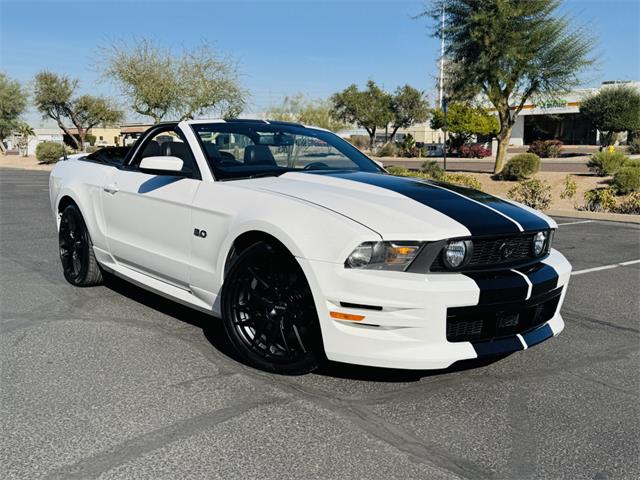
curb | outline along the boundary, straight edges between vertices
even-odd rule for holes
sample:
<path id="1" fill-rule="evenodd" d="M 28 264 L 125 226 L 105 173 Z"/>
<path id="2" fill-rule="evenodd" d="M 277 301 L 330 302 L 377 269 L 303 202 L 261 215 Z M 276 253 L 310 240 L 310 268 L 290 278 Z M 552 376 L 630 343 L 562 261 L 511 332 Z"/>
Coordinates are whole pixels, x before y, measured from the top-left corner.
<path id="1" fill-rule="evenodd" d="M 33 171 L 44 172 L 50 172 L 55 164 L 52 164 L 50 168 L 35 168 L 32 166 L 24 166 L 4 165 L 0 165 L 0 169 L 13 170 Z"/>
<path id="2" fill-rule="evenodd" d="M 636 224 L 640 224 L 640 215 L 597 212 L 580 211 L 572 210 L 562 210 L 560 209 L 556 210 L 552 209 L 543 212 L 547 215 L 555 217 L 576 218 L 603 221 L 609 221 Z"/>

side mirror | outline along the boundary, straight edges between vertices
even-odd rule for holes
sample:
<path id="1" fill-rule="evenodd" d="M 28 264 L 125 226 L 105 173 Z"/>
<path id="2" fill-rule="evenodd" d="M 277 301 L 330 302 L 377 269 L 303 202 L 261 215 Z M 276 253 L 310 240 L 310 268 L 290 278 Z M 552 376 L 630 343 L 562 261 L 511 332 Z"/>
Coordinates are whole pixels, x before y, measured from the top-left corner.
<path id="1" fill-rule="evenodd" d="M 139 165 L 139 170 L 148 171 L 151 173 L 174 175 L 184 173 L 182 170 L 184 163 L 182 159 L 174 156 L 150 156 L 142 159 Z"/>

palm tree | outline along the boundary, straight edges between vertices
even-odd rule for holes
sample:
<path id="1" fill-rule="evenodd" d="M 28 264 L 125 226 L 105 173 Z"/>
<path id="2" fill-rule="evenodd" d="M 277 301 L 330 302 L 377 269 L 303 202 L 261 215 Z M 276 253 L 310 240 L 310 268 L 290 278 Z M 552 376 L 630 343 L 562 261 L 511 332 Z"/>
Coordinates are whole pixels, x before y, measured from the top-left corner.
<path id="1" fill-rule="evenodd" d="M 29 138 L 36 135 L 32 127 L 26 123 L 21 122 L 17 127 L 14 132 L 14 136 L 18 137 L 17 144 L 19 150 L 22 156 L 28 156 L 28 150 Z"/>

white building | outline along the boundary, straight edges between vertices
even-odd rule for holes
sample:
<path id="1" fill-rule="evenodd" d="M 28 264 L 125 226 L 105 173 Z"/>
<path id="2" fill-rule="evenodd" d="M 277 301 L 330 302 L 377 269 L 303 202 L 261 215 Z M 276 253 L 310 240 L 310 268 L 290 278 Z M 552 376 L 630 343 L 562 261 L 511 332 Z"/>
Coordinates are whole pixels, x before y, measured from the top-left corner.
<path id="1" fill-rule="evenodd" d="M 517 146 L 528 145 L 537 140 L 544 140 L 559 139 L 566 145 L 598 145 L 600 134 L 592 125 L 588 118 L 580 113 L 580 105 L 585 98 L 616 82 L 605 82 L 598 88 L 576 90 L 551 100 L 532 102 L 525 104 L 514 125 L 510 144 Z M 640 90 L 640 82 L 625 82 L 635 87 Z"/>

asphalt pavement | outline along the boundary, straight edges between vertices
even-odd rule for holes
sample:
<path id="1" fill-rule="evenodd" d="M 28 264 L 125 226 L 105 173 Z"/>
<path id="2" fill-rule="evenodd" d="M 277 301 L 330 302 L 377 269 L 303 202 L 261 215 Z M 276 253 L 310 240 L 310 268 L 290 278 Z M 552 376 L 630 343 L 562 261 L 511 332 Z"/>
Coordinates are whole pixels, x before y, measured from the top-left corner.
<path id="1" fill-rule="evenodd" d="M 218 321 L 115 279 L 97 288 L 74 288 L 64 281 L 58 259 L 55 227 L 48 201 L 46 173 L 0 169 L 0 479 L 256 478 L 281 480 L 290 478 L 427 479 L 484 478 L 509 479 L 640 479 L 640 263 L 626 263 L 640 258 L 640 226 L 620 223 L 561 219 L 554 245 L 568 257 L 579 274 L 572 277 L 563 310 L 567 328 L 559 337 L 492 363 L 469 363 L 441 372 L 410 372 L 329 364 L 320 373 L 288 378 L 257 371 L 236 361 Z"/>

